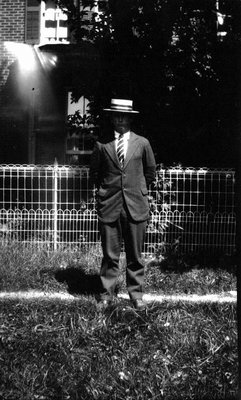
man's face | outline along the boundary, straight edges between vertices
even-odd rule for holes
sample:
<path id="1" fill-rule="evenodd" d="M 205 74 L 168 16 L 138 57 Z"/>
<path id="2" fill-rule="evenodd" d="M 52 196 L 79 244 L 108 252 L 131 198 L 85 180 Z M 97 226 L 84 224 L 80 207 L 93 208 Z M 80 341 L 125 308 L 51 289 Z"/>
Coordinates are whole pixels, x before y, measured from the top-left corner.
<path id="1" fill-rule="evenodd" d="M 114 126 L 114 129 L 119 133 L 123 134 L 129 131 L 130 129 L 132 118 L 133 117 L 129 114 L 119 112 L 117 113 L 113 113 L 112 118 L 112 122 Z"/>

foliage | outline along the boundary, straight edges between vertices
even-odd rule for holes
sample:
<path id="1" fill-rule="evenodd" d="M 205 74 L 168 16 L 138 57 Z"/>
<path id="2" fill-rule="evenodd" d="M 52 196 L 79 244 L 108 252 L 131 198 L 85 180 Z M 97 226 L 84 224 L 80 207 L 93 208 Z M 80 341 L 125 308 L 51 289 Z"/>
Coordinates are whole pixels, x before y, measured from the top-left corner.
<path id="1" fill-rule="evenodd" d="M 163 177 L 162 171 L 161 169 L 156 172 L 156 178 L 151 187 L 149 198 L 151 217 L 148 224 L 147 231 L 149 235 L 152 234 L 154 244 L 148 246 L 148 251 L 152 251 L 155 257 L 155 261 L 164 267 L 164 264 L 171 268 L 181 270 L 186 268 L 182 258 L 179 253 L 179 245 L 181 238 L 180 234 L 183 230 L 183 227 L 172 222 L 168 215 L 168 211 L 171 211 L 171 204 L 175 204 L 174 184 L 172 180 Z M 174 227 L 177 233 L 173 243 L 169 243 L 167 239 L 170 227 Z"/>
<path id="2" fill-rule="evenodd" d="M 176 198 L 175 200 L 174 187 L 174 182 L 170 179 L 163 177 L 163 173 L 162 164 L 160 168 L 156 171 L 155 178 L 154 182 L 151 185 L 151 193 L 149 198 L 151 209 L 151 211 L 168 211 L 170 208 L 170 204 L 175 204 Z"/>
<path id="3" fill-rule="evenodd" d="M 1 245 L 7 244 L 18 243 L 19 241 L 26 242 L 33 242 L 31 244 L 44 243 L 44 248 L 49 250 L 52 248 L 55 234 L 54 236 L 53 228 L 52 230 L 49 223 L 43 223 L 37 222 L 33 230 L 32 224 L 32 220 L 24 218 L 20 210 L 16 210 L 11 213 L 0 219 L 0 237 Z M 57 235 L 58 240 L 60 235 Z"/>
<path id="4" fill-rule="evenodd" d="M 239 2 L 232 0 L 228 2 L 219 1 L 221 13 L 228 15 L 223 28 L 227 30 L 227 35 L 223 41 L 219 41 L 217 34 L 217 13 L 215 1 L 157 0 L 153 1 L 145 0 L 112 0 L 101 2 L 102 12 L 99 16 L 93 13 L 91 21 L 83 17 L 95 2 L 90 0 L 82 2 L 84 7 L 81 11 L 77 7 L 78 2 L 63 0 L 56 0 L 59 6 L 64 7 L 68 15 L 72 34 L 78 44 L 89 42 L 93 44 L 99 53 L 101 61 L 101 69 L 98 89 L 93 94 L 96 111 L 101 115 L 101 108 L 109 102 L 109 97 L 131 97 L 141 112 L 137 126 L 140 132 L 151 138 L 159 162 L 172 163 L 174 159 L 188 165 L 196 165 L 200 164 L 215 165 L 217 159 L 222 160 L 222 165 L 233 165 L 235 146 L 231 145 L 229 139 L 235 129 L 239 92 L 239 79 L 238 56 L 240 49 L 240 20 L 241 8 Z M 78 92 L 79 85 L 75 84 L 75 98 L 84 94 Z M 213 145 L 218 153 L 214 159 L 212 152 Z M 227 146 L 231 147 L 231 151 L 226 151 Z M 203 152 L 199 151 L 201 145 Z"/>
<path id="5" fill-rule="evenodd" d="M 69 135 L 72 139 L 73 143 L 71 143 L 71 139 L 68 140 L 68 146 L 74 146 L 70 149 L 75 150 L 84 149 L 88 150 L 92 150 L 95 142 L 98 136 L 98 127 L 96 123 L 92 123 L 97 120 L 90 115 L 85 114 L 82 116 L 80 112 L 81 111 L 77 111 L 73 114 L 69 114 L 67 118 L 67 123 L 66 123 Z M 69 164 L 75 163 L 79 164 L 79 157 L 74 155 L 73 154 L 72 159 L 69 160 Z"/>

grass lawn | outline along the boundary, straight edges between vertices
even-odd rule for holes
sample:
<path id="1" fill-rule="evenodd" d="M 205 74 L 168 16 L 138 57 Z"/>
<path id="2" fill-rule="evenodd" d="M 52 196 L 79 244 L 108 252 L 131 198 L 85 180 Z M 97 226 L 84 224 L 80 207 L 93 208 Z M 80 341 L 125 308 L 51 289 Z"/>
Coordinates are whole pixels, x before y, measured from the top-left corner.
<path id="1" fill-rule="evenodd" d="M 92 249 L 92 253 L 64 252 L 48 255 L 43 252 L 31 251 L 14 244 L 0 248 L 1 270 L 1 290 L 26 290 L 67 291 L 79 293 L 73 301 L 5 300 L 1 302 L 0 315 L 0 400 L 97 400 L 198 399 L 235 399 L 238 383 L 237 336 L 236 321 L 236 305 L 232 303 L 206 303 L 166 302 L 150 305 L 147 311 L 137 312 L 131 308 L 128 301 L 120 300 L 116 305 L 104 310 L 100 308 L 93 293 L 93 285 L 98 292 L 98 271 L 100 263 L 100 255 L 98 249 Z M 236 289 L 236 279 L 234 271 L 223 268 L 194 268 L 182 273 L 173 271 L 163 272 L 158 265 L 153 265 L 146 268 L 146 291 L 166 294 L 181 293 L 218 293 Z M 118 289 L 125 292 L 124 267 L 122 263 Z"/>
<path id="2" fill-rule="evenodd" d="M 68 250 L 50 254 L 44 251 L 38 251 L 25 248 L 20 244 L 16 243 L 12 243 L 7 246 L 0 245 L 0 291 L 34 290 L 55 291 L 68 291 L 79 294 L 92 294 L 99 291 L 99 272 L 102 255 L 99 247 L 93 247 L 90 251 Z M 236 274 L 233 265 L 228 267 L 211 264 L 207 266 L 204 261 L 200 261 L 199 264 L 193 263 L 193 267 L 187 268 L 181 271 L 172 269 L 164 270 L 157 264 L 150 263 L 149 260 L 144 260 L 146 265 L 145 282 L 145 290 L 147 293 L 170 294 L 210 294 L 221 293 L 236 290 Z M 120 268 L 120 275 L 118 281 L 118 289 L 121 293 L 126 291 L 125 282 L 125 260 L 121 257 Z"/>

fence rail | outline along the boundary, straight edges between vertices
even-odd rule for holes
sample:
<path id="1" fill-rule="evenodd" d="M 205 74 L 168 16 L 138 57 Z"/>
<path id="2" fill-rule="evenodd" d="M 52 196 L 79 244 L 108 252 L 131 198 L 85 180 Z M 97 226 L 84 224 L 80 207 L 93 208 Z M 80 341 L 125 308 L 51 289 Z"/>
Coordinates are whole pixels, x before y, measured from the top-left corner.
<path id="1" fill-rule="evenodd" d="M 89 169 L 85 167 L 54 166 L 19 165 L 0 165 L 0 239 L 4 242 L 8 240 L 16 240 L 31 245 L 53 249 L 83 245 L 90 246 L 99 242 L 98 224 L 95 193 L 89 186 Z M 235 176 L 235 170 L 218 170 L 185 168 L 163 168 L 158 165 L 155 182 L 149 189 L 149 195 L 151 207 L 151 215 L 147 230 L 144 248 L 144 253 L 154 253 L 159 247 L 164 253 L 168 245 L 179 239 L 179 247 L 184 253 L 205 251 L 232 254 L 235 250 L 236 217 L 235 212 L 235 194 L 234 190 Z"/>

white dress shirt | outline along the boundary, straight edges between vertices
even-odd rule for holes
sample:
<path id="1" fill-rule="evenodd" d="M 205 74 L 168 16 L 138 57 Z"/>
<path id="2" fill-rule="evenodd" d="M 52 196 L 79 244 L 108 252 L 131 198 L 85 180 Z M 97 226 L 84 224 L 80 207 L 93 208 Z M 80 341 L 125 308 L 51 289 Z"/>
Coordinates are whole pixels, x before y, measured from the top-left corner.
<path id="1" fill-rule="evenodd" d="M 128 141 L 130 137 L 130 131 L 127 132 L 123 134 L 124 144 L 124 158 L 126 157 L 128 146 Z M 114 133 L 115 137 L 115 148 L 117 151 L 117 145 L 118 139 L 121 134 L 115 131 Z"/>

